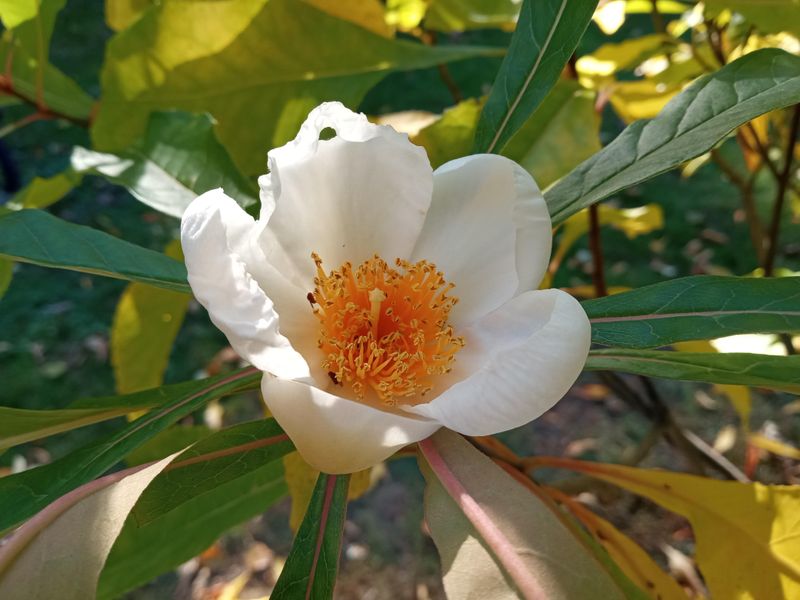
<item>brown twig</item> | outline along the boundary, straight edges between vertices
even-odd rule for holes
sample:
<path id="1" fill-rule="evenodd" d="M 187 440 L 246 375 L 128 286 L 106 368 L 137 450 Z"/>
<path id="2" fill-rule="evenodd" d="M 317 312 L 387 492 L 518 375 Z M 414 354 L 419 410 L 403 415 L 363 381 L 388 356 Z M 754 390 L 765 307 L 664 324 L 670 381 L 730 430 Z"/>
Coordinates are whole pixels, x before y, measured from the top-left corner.
<path id="1" fill-rule="evenodd" d="M 44 90 L 37 80 L 36 98 L 29 98 L 17 90 L 14 85 L 13 76 L 13 47 L 10 47 L 7 56 L 3 74 L 0 74 L 0 95 L 5 95 L 17 98 L 23 102 L 36 108 L 36 118 L 30 121 L 49 119 L 61 119 L 86 128 L 90 126 L 91 120 L 77 117 L 60 112 L 47 105 L 44 101 Z"/>
<path id="2" fill-rule="evenodd" d="M 460 103 L 463 99 L 463 95 L 448 68 L 445 64 L 438 64 L 437 68 L 440 78 L 450 93 L 455 103 Z M 437 45 L 437 35 L 435 31 L 423 30 L 420 37 L 424 44 L 431 46 Z"/>
<path id="3" fill-rule="evenodd" d="M 800 104 L 796 104 L 794 108 L 784 155 L 784 165 L 777 178 L 778 187 L 773 208 L 763 267 L 765 276 L 772 276 L 779 238 L 781 218 L 787 189 L 790 178 L 794 155 L 794 149 L 800 125 Z"/>
<path id="4" fill-rule="evenodd" d="M 752 244 L 759 264 L 763 263 L 764 243 L 764 235 L 763 226 L 758 215 L 754 194 L 755 172 L 746 178 L 739 174 L 734 167 L 725 160 L 715 148 L 711 153 L 711 159 L 717 166 L 739 190 Z"/>
<path id="5" fill-rule="evenodd" d="M 666 28 L 663 16 L 660 12 L 658 6 L 658 0 L 651 0 L 651 18 L 655 32 L 660 33 L 666 33 Z"/>
<path id="6" fill-rule="evenodd" d="M 589 243 L 593 261 L 593 270 L 592 274 L 596 297 L 602 297 L 607 295 L 607 288 L 605 280 L 604 265 L 604 259 L 602 249 L 600 231 L 598 204 L 594 204 L 589 207 Z"/>

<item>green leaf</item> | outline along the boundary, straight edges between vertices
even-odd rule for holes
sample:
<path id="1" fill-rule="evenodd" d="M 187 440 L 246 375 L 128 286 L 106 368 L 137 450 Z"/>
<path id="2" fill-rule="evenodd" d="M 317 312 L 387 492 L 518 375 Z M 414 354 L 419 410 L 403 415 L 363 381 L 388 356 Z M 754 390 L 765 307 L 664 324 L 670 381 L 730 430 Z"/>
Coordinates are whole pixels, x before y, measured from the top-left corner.
<path id="1" fill-rule="evenodd" d="M 130 510 L 141 493 L 157 474 L 171 461 L 171 457 L 146 468 L 129 469 L 92 482 L 48 506 L 37 519 L 33 519 L 22 526 L 0 550 L 0 596 L 5 600 L 37 600 L 93 598 L 101 570 Z"/>
<path id="2" fill-rule="evenodd" d="M 536 109 L 552 88 L 583 34 L 597 5 L 597 0 L 524 0 L 518 23 L 507 54 L 500 69 L 478 123 L 475 142 L 475 152 L 499 152 Z"/>
<path id="3" fill-rule="evenodd" d="M 588 598 L 619 599 L 627 597 L 590 552 L 562 523 L 557 515 L 535 495 L 530 493 L 459 435 L 446 430 L 441 431 L 420 443 L 421 463 L 427 484 L 425 496 L 426 520 L 441 557 L 445 591 L 449 598 L 546 598 L 559 599 Z"/>
<path id="4" fill-rule="evenodd" d="M 125 456 L 124 461 L 129 467 L 157 461 L 173 453 L 179 453 L 193 444 L 213 434 L 212 430 L 205 425 L 185 425 L 178 423 L 154 436 Z"/>
<path id="5" fill-rule="evenodd" d="M 104 96 L 91 132 L 98 150 L 119 151 L 132 143 L 144 130 L 150 112 L 168 108 L 210 113 L 217 120 L 217 136 L 246 174 L 263 173 L 268 150 L 292 139 L 310 110 L 325 100 L 339 100 L 351 107 L 357 106 L 368 90 L 392 71 L 429 67 L 444 62 L 484 55 L 497 55 L 497 49 L 436 47 L 386 38 L 298 0 L 256 0 L 246 4 L 231 2 L 164 2 L 145 13 L 133 26 L 117 34 L 109 43 L 102 77 Z"/>
<path id="6" fill-rule="evenodd" d="M 592 324 L 592 339 L 594 343 L 627 348 L 654 348 L 680 341 L 716 338 L 745 333 L 800 332 L 800 277 L 774 278 L 769 279 L 737 277 L 698 276 L 684 278 L 643 287 L 632 291 L 582 302 Z"/>
<path id="7" fill-rule="evenodd" d="M 134 449 L 180 419 L 190 414 L 210 400 L 257 386 L 261 376 L 260 372 L 247 368 L 235 372 L 199 381 L 194 389 L 188 392 L 188 385 L 182 393 L 173 397 L 163 406 L 148 413 L 105 440 L 83 447 L 56 461 L 18 474 L 0 478 L 0 532 L 29 517 L 57 498 L 104 473 Z"/>
<path id="8" fill-rule="evenodd" d="M 263 512 L 287 494 L 281 461 L 274 461 L 254 471 L 189 500 L 174 510 L 143 526 L 138 526 L 134 517 L 128 519 L 112 549 L 101 575 L 97 590 L 97 600 L 112 600 L 172 569 L 204 551 L 226 530 Z"/>
<path id="9" fill-rule="evenodd" d="M 10 286 L 13 275 L 13 267 L 14 263 L 12 261 L 0 258 L 0 300 L 2 298 Z"/>
<path id="10" fill-rule="evenodd" d="M 337 573 L 341 542 L 346 511 L 349 481 L 349 475 L 336 475 L 320 474 L 306 514 L 276 585 L 270 596 L 271 600 L 292 600 L 296 598 L 312 598 L 316 600 L 324 600 L 332 598 Z"/>
<path id="11" fill-rule="evenodd" d="M 500 153 L 520 164 L 534 177 L 539 187 L 543 189 L 566 174 L 582 161 L 601 149 L 599 137 L 600 117 L 594 109 L 595 93 L 582 89 L 577 82 L 565 80 L 557 83 L 535 112 L 518 130 Z"/>
<path id="12" fill-rule="evenodd" d="M 216 433 L 196 443 L 177 457 L 175 463 L 176 467 L 168 470 L 155 480 L 139 500 L 134 511 L 137 522 L 140 526 L 148 523 L 199 495 L 214 489 L 230 481 L 249 474 L 264 465 L 280 458 L 294 449 L 293 444 L 274 419 L 267 419 L 237 425 Z"/>
<path id="13" fill-rule="evenodd" d="M 734 384 L 761 387 L 798 394 L 800 390 L 800 355 L 778 356 L 744 353 L 700 353 L 642 350 L 613 349 L 609 350 L 594 350 L 590 352 L 585 368 L 591 370 L 613 370 L 662 378 L 725 384 Z"/>
<path id="14" fill-rule="evenodd" d="M 187 294 L 157 288 L 139 283 L 132 283 L 125 289 L 118 302 L 113 319 L 110 336 L 111 360 L 114 371 L 117 393 L 128 393 L 156 387 L 163 383 L 163 376 L 167 366 L 174 341 L 183 322 L 191 297 Z M 180 242 L 174 241 L 168 245 L 165 254 L 175 259 L 182 260 Z"/>
<path id="15" fill-rule="evenodd" d="M 74 81 L 50 64 L 48 59 L 50 42 L 57 15 L 67 0 L 0 0 L 0 18 L 7 29 L 0 44 L 0 62 L 10 73 L 14 91 L 34 104 L 39 105 L 40 100 L 50 109 L 81 121 L 88 119 L 94 101 Z"/>
<path id="16" fill-rule="evenodd" d="M 800 35 L 800 2 L 796 0 L 706 0 L 704 3 L 706 7 L 706 15 L 712 17 L 726 9 L 740 14 L 760 31 L 764 33 L 773 33 L 788 32 L 796 36 Z"/>
<path id="17" fill-rule="evenodd" d="M 582 89 L 575 81 L 559 81 L 543 101 L 539 108 L 519 129 L 500 153 L 520 164 L 533 175 L 538 185 L 543 188 L 559 178 L 600 149 L 599 134 L 600 119 L 594 109 L 594 93 Z M 411 141 L 425 148 L 433 168 L 470 153 L 482 103 L 474 98 L 460 103 L 443 113 L 441 118 L 421 130 Z"/>
<path id="18" fill-rule="evenodd" d="M 58 433 L 121 416 L 129 413 L 162 405 L 179 396 L 196 392 L 207 384 L 206 380 L 179 383 L 123 396 L 81 399 L 75 402 L 65 409 L 55 410 L 35 410 L 0 407 L 0 450 Z"/>
<path id="19" fill-rule="evenodd" d="M 51 267 L 74 270 L 147 284 L 175 291 L 189 293 L 190 288 L 186 280 L 186 270 L 183 264 L 160 253 L 140 247 L 97 230 L 63 221 L 43 211 L 28 209 L 0 214 L 0 257 Z"/>
<path id="20" fill-rule="evenodd" d="M 127 28 L 140 18 L 145 11 L 154 4 L 154 0 L 105 0 L 105 12 L 106 22 L 112 31 L 119 31 Z"/>
<path id="21" fill-rule="evenodd" d="M 649 121 L 638 121 L 630 125 L 609 145 L 579 166 L 545 193 L 553 222 L 557 224 L 576 212 L 622 190 L 668 170 L 709 150 L 730 131 L 759 115 L 800 101 L 800 57 L 775 49 L 763 49 L 746 55 L 696 82 L 668 103 L 657 117 Z"/>
<path id="22" fill-rule="evenodd" d="M 520 10 L 519 0 L 430 0 L 424 22 L 425 28 L 443 32 L 458 32 L 467 30 L 491 28 L 514 29 Z"/>
<path id="23" fill-rule="evenodd" d="M 101 153 L 78 147 L 72 152 L 72 167 L 77 171 L 102 176 L 113 183 L 126 187 L 137 200 L 167 214 L 180 218 L 188 204 L 200 194 L 212 189 L 220 187 L 243 207 L 257 204 L 258 187 L 238 171 L 224 147 L 218 142 L 213 130 L 213 122 L 208 115 L 194 115 L 175 111 L 152 114 L 144 138 L 116 154 Z"/>
<path id="24" fill-rule="evenodd" d="M 79 185 L 82 179 L 82 175 L 71 168 L 67 168 L 66 170 L 51 177 L 46 178 L 36 177 L 27 185 L 13 196 L 5 206 L 11 210 L 30 209 L 42 209 L 50 206 L 62 198 Z"/>

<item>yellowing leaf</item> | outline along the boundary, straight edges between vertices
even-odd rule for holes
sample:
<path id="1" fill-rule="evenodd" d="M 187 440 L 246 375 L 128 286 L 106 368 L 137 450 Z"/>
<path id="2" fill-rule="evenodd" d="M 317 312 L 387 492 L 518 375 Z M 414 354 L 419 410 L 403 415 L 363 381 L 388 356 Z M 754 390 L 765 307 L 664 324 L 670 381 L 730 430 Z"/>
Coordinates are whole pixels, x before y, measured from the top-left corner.
<path id="1" fill-rule="evenodd" d="M 800 486 L 766 486 L 761 484 L 714 480 L 690 475 L 557 458 L 533 458 L 536 465 L 568 469 L 584 473 L 650 499 L 671 511 L 686 517 L 691 523 L 696 539 L 696 558 L 713 598 L 752 600 L 800 597 L 800 520 L 797 515 L 800 510 Z"/>
<path id="2" fill-rule="evenodd" d="M 343 20 L 348 21 L 379 35 L 389 38 L 393 37 L 393 32 L 384 19 L 384 8 L 378 0 L 302 0 L 305 2 L 331 15 Z"/>
<path id="3" fill-rule="evenodd" d="M 284 476 L 291 499 L 291 509 L 289 521 L 291 528 L 297 532 L 304 518 L 320 472 L 308 465 L 298 452 L 292 452 L 283 456 Z M 368 491 L 374 481 L 373 470 L 380 472 L 381 464 L 371 469 L 367 469 L 351 474 L 348 492 L 348 499 L 352 500 L 358 498 Z"/>
<path id="4" fill-rule="evenodd" d="M 616 43 L 605 44 L 592 53 L 580 57 L 576 63 L 576 68 L 580 77 L 607 77 L 619 71 L 632 69 L 648 58 L 661 51 L 670 43 L 670 37 L 658 34 L 651 34 Z"/>
<path id="5" fill-rule="evenodd" d="M 726 9 L 740 14 L 762 32 L 767 33 L 789 32 L 800 35 L 800 0 L 705 0 L 708 16 L 715 16 Z"/>
<path id="6" fill-rule="evenodd" d="M 612 93 L 610 97 L 610 101 L 615 110 L 627 124 L 637 120 L 654 118 L 675 95 L 681 91 L 680 86 L 672 86 L 650 79 L 635 81 L 621 82 L 614 84 Z"/>
<path id="7" fill-rule="evenodd" d="M 106 22 L 113 31 L 120 31 L 129 27 L 141 17 L 145 10 L 154 4 L 154 0 L 105 0 L 105 12 Z"/>
<path id="8" fill-rule="evenodd" d="M 428 5 L 428 0 L 387 0 L 385 12 L 385 20 L 387 24 L 401 31 L 406 32 L 416 29 L 420 24 L 425 15 Z"/>
<path id="9" fill-rule="evenodd" d="M 183 321 L 190 298 L 188 294 L 175 292 L 133 282 L 125 290 L 119 300 L 111 328 L 111 360 L 114 370 L 117 392 L 128 393 L 159 386 L 162 382 L 174 340 Z M 172 242 L 165 251 L 168 256 L 182 260 L 179 242 Z"/>
<path id="10" fill-rule="evenodd" d="M 499 28 L 510 31 L 514 29 L 522 3 L 518 0 L 430 0 L 424 23 L 425 28 L 445 32 L 454 32 L 474 29 Z"/>
<path id="11" fill-rule="evenodd" d="M 541 488 L 570 511 L 587 529 L 595 539 L 608 553 L 625 574 L 654 600 L 686 600 L 686 595 L 676 581 L 665 573 L 639 545 L 615 527 L 611 523 L 595 514 L 580 502 L 555 489 L 544 487 Z"/>
<path id="12" fill-rule="evenodd" d="M 747 439 L 752 445 L 777 455 L 789 458 L 796 460 L 800 460 L 800 450 L 794 447 L 774 439 L 768 438 L 759 434 L 751 434 Z"/>
<path id="13" fill-rule="evenodd" d="M 468 155 L 471 151 L 477 120 L 483 105 L 483 101 L 475 99 L 469 99 L 445 111 L 437 121 L 421 129 L 418 134 L 411 137 L 412 142 L 425 148 L 432 166 L 436 168 L 450 160 Z"/>
<path id="14" fill-rule="evenodd" d="M 626 13 L 625 7 L 626 3 L 625 0 L 609 0 L 601 2 L 592 18 L 605 35 L 612 35 L 624 24 Z"/>
<path id="15" fill-rule="evenodd" d="M 725 395 L 729 400 L 738 414 L 741 424 L 745 431 L 749 429 L 750 417 L 752 410 L 752 395 L 750 389 L 746 386 L 727 384 L 717 384 L 713 386 L 715 390 Z"/>

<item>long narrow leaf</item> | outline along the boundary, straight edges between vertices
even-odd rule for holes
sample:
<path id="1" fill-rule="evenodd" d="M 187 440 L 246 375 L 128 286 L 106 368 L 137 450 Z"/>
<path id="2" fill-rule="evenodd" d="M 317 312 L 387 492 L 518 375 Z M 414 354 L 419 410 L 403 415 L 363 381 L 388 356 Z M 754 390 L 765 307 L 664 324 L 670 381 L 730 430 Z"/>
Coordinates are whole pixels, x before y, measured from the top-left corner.
<path id="1" fill-rule="evenodd" d="M 653 120 L 633 122 L 612 143 L 573 170 L 544 194 L 555 225 L 576 212 L 622 190 L 673 168 L 707 151 L 733 129 L 764 113 L 800 102 L 800 57 L 775 49 L 763 49 L 743 56 L 710 75 L 700 79 L 676 97 Z"/>
<path id="2" fill-rule="evenodd" d="M 87 446 L 49 464 L 14 475 L 0 478 L 0 532 L 31 516 L 59 497 L 102 474 L 119 462 L 127 453 L 183 417 L 189 414 L 212 399 L 256 386 L 262 373 L 249 368 L 201 381 L 196 389 L 176 397 L 164 406 L 150 412 L 133 422 L 126 428 L 104 441 Z"/>
<path id="3" fill-rule="evenodd" d="M 293 600 L 297 598 L 324 600 L 332 598 L 335 583 L 348 495 L 349 475 L 334 475 L 320 474 L 305 517 L 298 532 L 282 572 L 270 597 L 273 600 Z"/>
<path id="4" fill-rule="evenodd" d="M 710 339 L 743 333 L 800 332 L 800 277 L 774 278 L 766 279 L 734 277 L 698 276 L 683 278 L 644 287 L 628 292 L 582 302 L 592 324 L 592 339 L 594 343 L 627 348 L 653 348 L 687 340 Z"/>
<path id="5" fill-rule="evenodd" d="M 79 271 L 132 281 L 136 281 L 180 292 L 191 292 L 186 278 L 186 270 L 183 264 L 160 253 L 140 247 L 97 230 L 87 227 L 66 222 L 43 211 L 27 209 L 0 214 L 0 257 L 50 267 Z"/>
<path id="6" fill-rule="evenodd" d="M 518 23 L 509 48 L 478 123 L 474 148 L 476 152 L 499 152 L 536 109 L 554 85 L 588 25 L 597 4 L 597 0 L 526 0 L 522 6 Z"/>
<path id="7" fill-rule="evenodd" d="M 756 386 L 798 394 L 800 390 L 800 355 L 790 356 L 778 356 L 744 353 L 699 353 L 641 350 L 612 349 L 591 351 L 585 366 L 590 370 L 612 370 L 663 378 L 714 383 Z"/>

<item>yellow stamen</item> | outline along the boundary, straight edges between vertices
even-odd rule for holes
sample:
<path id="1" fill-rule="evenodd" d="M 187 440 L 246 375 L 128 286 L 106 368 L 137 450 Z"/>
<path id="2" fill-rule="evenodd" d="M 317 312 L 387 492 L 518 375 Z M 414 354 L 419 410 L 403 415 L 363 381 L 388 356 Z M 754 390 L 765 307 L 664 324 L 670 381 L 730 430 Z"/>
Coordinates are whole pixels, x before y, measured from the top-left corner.
<path id="1" fill-rule="evenodd" d="M 369 388 L 386 404 L 395 405 L 401 397 L 404 404 L 415 404 L 425 401 L 421 398 L 432 388 L 431 377 L 450 371 L 455 355 L 464 344 L 463 338 L 454 336 L 448 321 L 449 312 L 459 299 L 447 294 L 454 286 L 444 280 L 443 274 L 427 261 L 412 263 L 398 259 L 394 269 L 376 255 L 354 270 L 348 261 L 326 275 L 319 255 L 312 253 L 316 265 L 315 290 L 307 296 L 320 323 L 319 345 L 325 357 L 322 365 L 334 383 L 350 385 L 358 398 L 363 400 Z"/>

